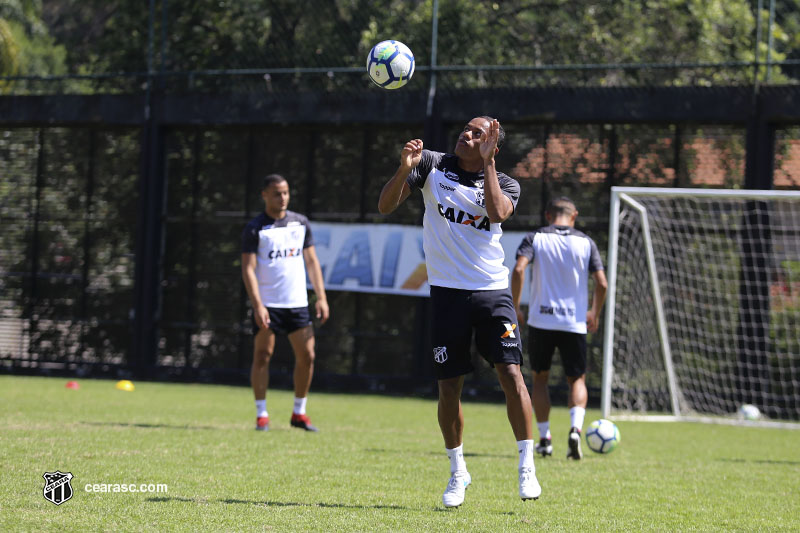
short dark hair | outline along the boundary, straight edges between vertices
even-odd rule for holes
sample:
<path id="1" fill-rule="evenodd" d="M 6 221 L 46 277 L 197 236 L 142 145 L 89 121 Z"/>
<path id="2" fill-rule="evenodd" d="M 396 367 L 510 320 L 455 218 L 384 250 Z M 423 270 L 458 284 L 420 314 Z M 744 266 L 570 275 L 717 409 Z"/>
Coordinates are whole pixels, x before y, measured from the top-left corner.
<path id="1" fill-rule="evenodd" d="M 545 212 L 555 218 L 561 215 L 570 215 L 577 210 L 575 203 L 567 196 L 560 196 L 550 200 L 547 205 Z"/>
<path id="2" fill-rule="evenodd" d="M 262 190 L 266 189 L 273 184 L 284 182 L 288 182 L 282 175 L 275 173 L 267 175 L 263 178 L 262 185 Z"/>
<path id="3" fill-rule="evenodd" d="M 498 137 L 497 148 L 501 147 L 504 142 L 505 138 L 505 132 L 501 124 L 498 133 Z M 485 115 L 477 117 L 481 118 L 491 122 L 496 119 L 490 116 Z"/>

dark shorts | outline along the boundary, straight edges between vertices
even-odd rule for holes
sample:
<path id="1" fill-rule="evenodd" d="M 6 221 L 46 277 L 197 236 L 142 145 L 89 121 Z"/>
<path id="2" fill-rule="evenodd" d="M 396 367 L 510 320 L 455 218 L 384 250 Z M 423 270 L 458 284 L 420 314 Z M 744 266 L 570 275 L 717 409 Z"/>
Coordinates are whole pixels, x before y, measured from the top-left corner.
<path id="1" fill-rule="evenodd" d="M 550 370 L 555 349 L 558 347 L 565 375 L 569 377 L 578 377 L 586 373 L 587 360 L 586 353 L 586 334 L 554 330 L 541 329 L 529 326 L 528 349 L 532 367 L 535 372 L 548 371 Z"/>
<path id="2" fill-rule="evenodd" d="M 290 308 L 276 308 L 267 306 L 270 320 L 268 327 L 276 334 L 288 334 L 311 325 L 312 323 L 308 307 Z M 253 334 L 256 335 L 260 329 L 253 317 Z"/>
<path id="3" fill-rule="evenodd" d="M 473 331 L 478 351 L 489 363 L 522 364 L 521 339 L 511 295 L 509 290 L 476 291 L 455 289 L 432 286 L 430 290 L 433 309 L 432 332 L 434 365 L 437 379 L 446 379 L 463 375 L 474 370 L 470 355 L 470 350 Z"/>

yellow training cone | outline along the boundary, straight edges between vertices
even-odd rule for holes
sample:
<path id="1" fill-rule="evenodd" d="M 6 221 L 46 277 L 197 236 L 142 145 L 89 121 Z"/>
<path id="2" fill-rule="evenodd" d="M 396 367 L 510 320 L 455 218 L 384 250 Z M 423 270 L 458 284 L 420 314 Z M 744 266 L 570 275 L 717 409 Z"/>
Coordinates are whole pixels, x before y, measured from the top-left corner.
<path id="1" fill-rule="evenodd" d="M 131 392 L 135 390 L 135 388 L 132 382 L 128 380 L 121 380 L 116 383 L 116 388 L 119 390 L 127 391 Z"/>

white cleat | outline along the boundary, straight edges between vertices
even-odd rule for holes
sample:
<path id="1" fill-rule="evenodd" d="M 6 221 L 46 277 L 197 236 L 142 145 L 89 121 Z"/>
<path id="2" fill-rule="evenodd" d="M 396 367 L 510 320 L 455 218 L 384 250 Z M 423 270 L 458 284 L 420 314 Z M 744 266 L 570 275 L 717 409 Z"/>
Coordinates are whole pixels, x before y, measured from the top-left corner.
<path id="1" fill-rule="evenodd" d="M 531 499 L 535 500 L 540 497 L 542 490 L 540 485 L 537 479 L 533 468 L 521 468 L 519 472 L 519 494 L 522 501 Z"/>
<path id="2" fill-rule="evenodd" d="M 443 494 L 442 500 L 445 507 L 458 507 L 464 502 L 466 489 L 471 483 L 471 475 L 467 472 L 458 472 L 453 473 Z"/>

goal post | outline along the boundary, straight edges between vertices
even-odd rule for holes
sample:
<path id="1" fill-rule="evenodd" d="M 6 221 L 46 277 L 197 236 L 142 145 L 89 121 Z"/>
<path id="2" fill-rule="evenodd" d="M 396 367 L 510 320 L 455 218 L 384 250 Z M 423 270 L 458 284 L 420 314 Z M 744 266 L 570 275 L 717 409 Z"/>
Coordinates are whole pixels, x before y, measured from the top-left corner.
<path id="1" fill-rule="evenodd" d="M 602 412 L 604 417 L 735 422 L 738 407 L 746 403 L 756 405 L 764 416 L 759 424 L 800 428 L 800 191 L 777 191 L 612 187 L 609 232 L 608 273 L 609 286 L 603 336 Z"/>

